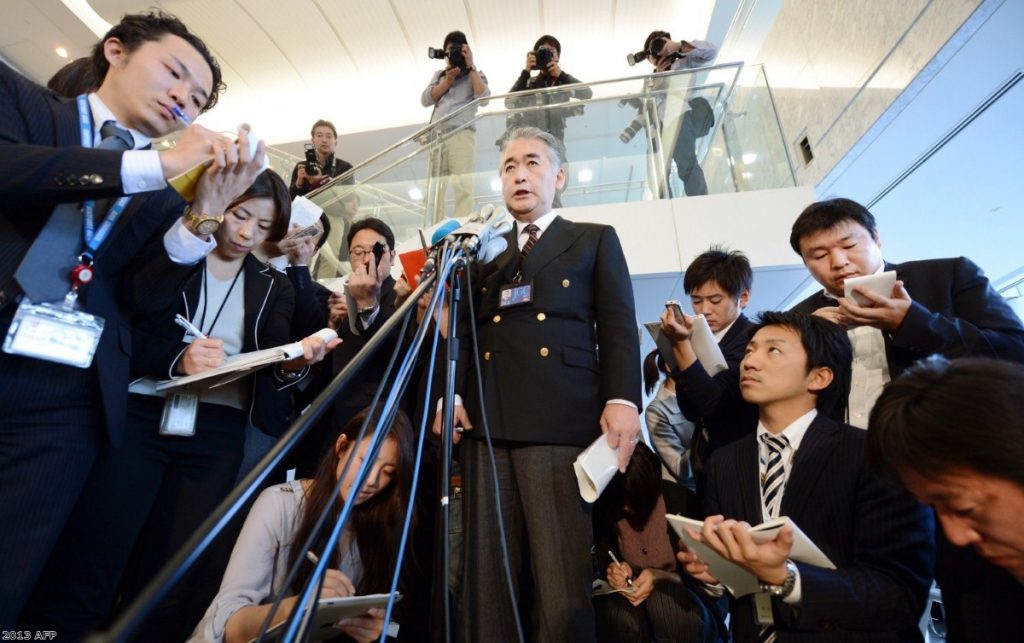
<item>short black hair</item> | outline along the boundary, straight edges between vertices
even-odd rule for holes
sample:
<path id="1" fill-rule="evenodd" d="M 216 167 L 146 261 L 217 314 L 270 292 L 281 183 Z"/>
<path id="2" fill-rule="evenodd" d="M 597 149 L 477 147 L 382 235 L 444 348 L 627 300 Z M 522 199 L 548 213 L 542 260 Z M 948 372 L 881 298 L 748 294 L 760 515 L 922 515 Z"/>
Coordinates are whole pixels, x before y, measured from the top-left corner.
<path id="1" fill-rule="evenodd" d="M 466 36 L 462 31 L 456 30 L 448 33 L 445 37 L 443 43 L 443 49 L 448 49 L 449 45 L 454 44 L 463 45 L 469 43 Z"/>
<path id="2" fill-rule="evenodd" d="M 720 246 L 712 246 L 709 250 L 698 255 L 685 270 L 683 285 L 684 291 L 687 295 L 709 282 L 714 281 L 732 298 L 738 298 L 743 292 L 752 289 L 753 277 L 749 259 L 741 251 L 728 251 Z"/>
<path id="3" fill-rule="evenodd" d="M 882 476 L 895 480 L 900 470 L 912 470 L 925 477 L 939 477 L 961 467 L 1005 479 L 1024 487 L 1024 365 L 987 358 L 961 358 L 952 361 L 937 355 L 918 362 L 886 386 L 870 413 L 868 435 L 868 460 L 871 467 Z"/>
<path id="4" fill-rule="evenodd" d="M 94 91 L 97 87 L 93 62 L 90 57 L 81 57 L 67 63 L 48 80 L 47 87 L 59 96 L 67 98 L 71 98 Z"/>
<path id="5" fill-rule="evenodd" d="M 320 119 L 315 122 L 311 128 L 310 133 L 311 138 L 315 137 L 315 130 L 320 127 L 326 127 L 330 129 L 334 135 L 337 140 L 337 136 L 338 137 L 336 128 L 332 122 L 325 119 Z"/>
<path id="6" fill-rule="evenodd" d="M 790 239 L 791 246 L 796 253 L 801 256 L 800 244 L 801 240 L 813 234 L 833 229 L 844 221 L 851 221 L 860 225 L 868 231 L 872 238 L 877 238 L 877 228 L 875 218 L 866 207 L 850 199 L 844 198 L 834 198 L 813 203 L 805 208 L 797 218 L 792 227 Z"/>
<path id="7" fill-rule="evenodd" d="M 362 230 L 369 229 L 379 234 L 385 238 L 389 250 L 395 250 L 395 239 L 394 234 L 388 225 L 378 218 L 370 217 L 354 222 L 350 228 L 347 235 L 347 246 L 350 248 L 355 235 Z"/>
<path id="8" fill-rule="evenodd" d="M 559 41 L 552 35 L 545 34 L 538 38 L 533 47 L 534 52 L 542 46 L 546 44 L 554 48 L 559 55 L 561 54 L 561 46 Z"/>
<path id="9" fill-rule="evenodd" d="M 291 200 L 287 184 L 274 170 L 268 169 L 261 172 L 256 178 L 251 186 L 228 206 L 228 210 L 250 199 L 267 198 L 274 203 L 274 219 L 269 231 L 266 241 L 275 243 L 283 239 L 289 229 L 291 213 Z"/>
<path id="10" fill-rule="evenodd" d="M 807 357 L 806 372 L 819 367 L 829 368 L 833 375 L 832 382 L 824 389 L 818 393 L 816 406 L 819 412 L 837 421 L 844 421 L 851 378 L 853 352 L 846 330 L 822 317 L 791 311 L 767 311 L 760 314 L 757 325 L 751 333 L 751 337 L 763 328 L 770 326 L 783 326 L 793 331 L 799 336 Z"/>
<path id="11" fill-rule="evenodd" d="M 219 64 L 203 41 L 189 30 L 177 17 L 162 11 L 151 11 L 137 14 L 126 14 L 117 25 L 113 26 L 93 48 L 92 55 L 93 68 L 97 86 L 102 85 L 110 65 L 105 55 L 104 44 L 109 38 L 117 38 L 124 46 L 126 53 L 130 54 L 147 42 L 160 40 L 169 34 L 182 38 L 198 51 L 210 67 L 213 83 L 207 103 L 200 111 L 204 112 L 213 108 L 217 103 L 220 92 L 226 89 Z"/>
<path id="12" fill-rule="evenodd" d="M 655 30 L 650 33 L 645 40 L 643 49 L 649 52 L 650 50 L 651 43 L 658 38 L 671 39 L 671 36 L 669 32 L 661 30 Z"/>

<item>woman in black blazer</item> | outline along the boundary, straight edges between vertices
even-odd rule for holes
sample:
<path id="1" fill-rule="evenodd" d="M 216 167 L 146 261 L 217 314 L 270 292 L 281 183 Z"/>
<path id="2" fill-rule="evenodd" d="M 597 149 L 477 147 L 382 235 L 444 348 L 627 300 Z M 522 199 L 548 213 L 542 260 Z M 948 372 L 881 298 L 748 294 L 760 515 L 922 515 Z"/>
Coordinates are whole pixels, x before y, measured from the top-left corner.
<path id="1" fill-rule="evenodd" d="M 242 457 L 246 424 L 251 423 L 270 435 L 280 435 L 287 426 L 290 387 L 300 380 L 309 364 L 324 357 L 325 344 L 314 338 L 303 339 L 305 355 L 282 365 L 268 368 L 219 388 L 201 390 L 192 434 L 170 433 L 161 425 L 166 399 L 153 388 L 156 381 L 218 367 L 230 355 L 282 345 L 290 340 L 295 294 L 287 277 L 256 260 L 249 252 L 265 241 L 279 241 L 287 232 L 290 212 L 287 187 L 278 175 L 267 169 L 229 209 L 215 235 L 217 246 L 173 309 L 134 319 L 132 335 L 132 376 L 125 441 L 119 446 L 102 452 L 33 599 L 36 613 L 45 613 L 63 634 L 86 633 L 103 625 L 119 597 L 122 605 L 130 603 L 232 489 Z M 209 602 L 201 576 L 193 573 L 177 586 L 148 622 L 141 640 L 184 640 Z M 174 322 L 176 313 L 188 318 L 208 338 L 194 338 Z M 154 633 L 161 614 L 170 618 Z M 216 592 L 219 574 L 209 591 Z"/>

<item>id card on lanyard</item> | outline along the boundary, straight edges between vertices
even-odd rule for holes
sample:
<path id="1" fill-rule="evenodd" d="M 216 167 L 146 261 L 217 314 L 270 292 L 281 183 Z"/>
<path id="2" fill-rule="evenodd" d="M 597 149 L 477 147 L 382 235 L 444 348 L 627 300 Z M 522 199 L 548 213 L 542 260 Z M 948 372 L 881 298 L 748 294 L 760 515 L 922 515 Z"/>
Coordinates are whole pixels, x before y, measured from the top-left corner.
<path id="1" fill-rule="evenodd" d="M 69 275 L 69 290 L 63 301 L 33 303 L 24 296 L 16 312 L 3 343 L 3 352 L 84 368 L 90 367 L 104 327 L 104 319 L 77 309 L 77 299 L 80 288 L 90 283 L 95 275 L 94 258 L 130 202 L 130 196 L 122 196 L 115 201 L 97 229 L 95 221 L 96 205 L 94 199 L 82 203 L 84 250 Z M 92 148 L 95 136 L 87 96 L 81 94 L 77 97 L 78 119 L 82 147 Z"/>

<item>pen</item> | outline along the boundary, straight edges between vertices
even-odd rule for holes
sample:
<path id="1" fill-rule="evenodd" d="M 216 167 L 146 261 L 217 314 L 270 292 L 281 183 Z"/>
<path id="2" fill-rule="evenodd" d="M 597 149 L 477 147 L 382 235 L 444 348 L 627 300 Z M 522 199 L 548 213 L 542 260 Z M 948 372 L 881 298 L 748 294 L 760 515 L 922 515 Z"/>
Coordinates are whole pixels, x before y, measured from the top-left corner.
<path id="1" fill-rule="evenodd" d="M 306 554 L 306 558 L 315 565 L 319 563 L 319 559 L 317 555 L 309 549 Z"/>
<path id="2" fill-rule="evenodd" d="M 192 123 L 191 119 L 176 105 L 171 108 L 172 113 L 187 127 L 191 125 Z"/>
<path id="3" fill-rule="evenodd" d="M 608 553 L 612 560 L 616 564 L 621 564 L 613 552 L 609 549 Z M 633 585 L 631 577 L 627 576 L 627 584 L 631 586 Z"/>
<path id="4" fill-rule="evenodd" d="M 186 318 L 180 314 L 177 314 L 174 319 L 175 323 L 182 327 L 189 333 L 195 337 L 201 339 L 207 339 L 207 336 L 198 328 L 194 325 Z"/>

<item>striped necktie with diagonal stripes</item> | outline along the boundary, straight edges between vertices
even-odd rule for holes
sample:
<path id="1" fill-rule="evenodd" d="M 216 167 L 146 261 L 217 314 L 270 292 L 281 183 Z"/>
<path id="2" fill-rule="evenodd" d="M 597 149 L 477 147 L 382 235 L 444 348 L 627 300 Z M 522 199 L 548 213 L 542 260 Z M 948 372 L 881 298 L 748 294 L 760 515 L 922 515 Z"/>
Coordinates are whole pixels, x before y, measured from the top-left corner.
<path id="1" fill-rule="evenodd" d="M 769 519 L 778 517 L 785 481 L 784 453 L 789 447 L 789 439 L 783 435 L 776 436 L 766 433 L 760 436 L 762 441 L 769 451 L 765 471 L 762 480 L 762 492 L 763 502 Z M 774 643 L 777 639 L 777 634 L 773 625 L 763 625 L 759 633 L 758 643 Z"/>
<path id="2" fill-rule="evenodd" d="M 524 228 L 524 230 L 529 236 L 521 251 L 523 257 L 527 256 L 537 242 L 538 238 L 539 227 L 531 223 Z"/>

